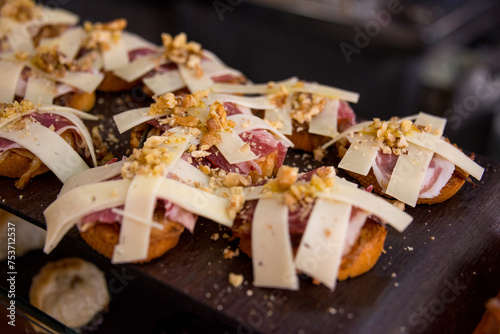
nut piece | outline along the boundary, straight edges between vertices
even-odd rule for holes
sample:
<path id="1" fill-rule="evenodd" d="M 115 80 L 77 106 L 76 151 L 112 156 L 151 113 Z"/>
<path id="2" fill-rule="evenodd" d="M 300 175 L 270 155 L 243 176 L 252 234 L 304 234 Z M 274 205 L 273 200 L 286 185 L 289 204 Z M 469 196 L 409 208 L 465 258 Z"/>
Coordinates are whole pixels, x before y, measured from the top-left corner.
<path id="1" fill-rule="evenodd" d="M 231 272 L 230 274 L 229 272 L 229 283 L 235 287 L 237 288 L 237 287 L 241 286 L 244 280 L 244 279 L 243 275 L 239 274 L 235 274 Z"/>
<path id="2" fill-rule="evenodd" d="M 298 173 L 298 168 L 286 166 L 282 166 L 278 171 L 276 179 L 278 185 L 280 189 L 284 190 L 288 188 L 293 184 L 294 184 L 297 179 Z"/>

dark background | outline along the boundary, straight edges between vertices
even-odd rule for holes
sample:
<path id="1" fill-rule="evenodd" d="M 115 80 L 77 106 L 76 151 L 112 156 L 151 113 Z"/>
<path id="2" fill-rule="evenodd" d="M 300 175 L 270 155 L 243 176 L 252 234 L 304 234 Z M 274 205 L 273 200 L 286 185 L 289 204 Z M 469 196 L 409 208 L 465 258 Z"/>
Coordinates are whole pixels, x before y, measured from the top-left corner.
<path id="1" fill-rule="evenodd" d="M 451 1 L 359 0 L 254 0 L 172 1 L 146 0 L 140 1 L 51 0 L 42 2 L 49 6 L 60 6 L 81 15 L 81 20 L 105 21 L 124 16 L 129 22 L 128 29 L 160 45 L 160 32 L 177 33 L 186 31 L 189 39 L 199 42 L 206 48 L 214 52 L 229 65 L 240 70 L 255 82 L 264 82 L 296 76 L 300 78 L 359 92 L 361 96 L 359 103 L 353 106 L 360 118 L 402 116 L 414 114 L 420 111 L 447 117 L 449 121 L 445 134 L 465 150 L 500 159 L 500 21 L 500 2 L 488 0 Z M 380 23 L 381 10 L 390 17 Z"/>

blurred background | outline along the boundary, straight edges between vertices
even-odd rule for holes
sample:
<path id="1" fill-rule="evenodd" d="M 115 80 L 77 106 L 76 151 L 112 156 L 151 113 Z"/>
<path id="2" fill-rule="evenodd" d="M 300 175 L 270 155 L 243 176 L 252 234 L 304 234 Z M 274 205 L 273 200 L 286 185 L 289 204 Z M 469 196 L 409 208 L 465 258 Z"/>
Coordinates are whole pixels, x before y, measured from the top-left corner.
<path id="1" fill-rule="evenodd" d="M 445 117 L 449 120 L 444 134 L 466 151 L 500 159 L 500 1 L 484 0 L 440 0 L 436 1 L 374 0 L 219 0 L 197 1 L 193 0 L 171 1 L 150 0 L 134 1 L 130 0 L 108 1 L 49 0 L 42 2 L 49 6 L 61 6 L 79 14 L 82 20 L 105 21 L 124 16 L 129 21 L 128 29 L 160 45 L 160 32 L 178 33 L 186 31 L 189 39 L 201 43 L 203 47 L 214 52 L 229 65 L 240 70 L 252 81 L 258 83 L 284 79 L 292 76 L 358 92 L 361 96 L 358 104 L 352 106 L 360 118 L 367 119 L 378 117 L 385 119 L 395 115 L 402 116 L 414 114 L 421 111 Z"/>

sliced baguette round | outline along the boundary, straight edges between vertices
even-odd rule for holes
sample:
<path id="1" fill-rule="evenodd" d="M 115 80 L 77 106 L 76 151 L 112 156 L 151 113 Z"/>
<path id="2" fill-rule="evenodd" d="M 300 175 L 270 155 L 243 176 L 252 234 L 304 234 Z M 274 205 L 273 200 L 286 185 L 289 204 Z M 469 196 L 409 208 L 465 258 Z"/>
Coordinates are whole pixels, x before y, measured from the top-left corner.
<path id="1" fill-rule="evenodd" d="M 131 82 L 127 82 L 109 71 L 105 71 L 103 80 L 98 87 L 97 90 L 104 92 L 117 92 L 128 91 L 132 90 L 135 86 L 141 86 L 140 80 L 136 80 Z"/>
<path id="2" fill-rule="evenodd" d="M 72 92 L 74 93 L 69 93 L 56 98 L 54 101 L 54 104 L 73 108 L 82 111 L 90 111 L 95 105 L 96 100 L 96 96 L 95 92 L 88 93 L 86 92 Z"/>
<path id="3" fill-rule="evenodd" d="M 67 326 L 73 328 L 78 328 L 83 326 L 90 322 L 96 315 L 108 306 L 110 298 L 104 273 L 99 270 L 95 265 L 79 258 L 64 258 L 64 259 L 46 264 L 33 279 L 29 293 L 30 303 L 37 308 L 41 310 Z"/>
<path id="4" fill-rule="evenodd" d="M 176 222 L 167 219 L 157 220 L 160 216 L 155 213 L 155 221 L 159 221 L 163 226 L 163 231 L 155 228 L 151 229 L 148 254 L 147 258 L 135 263 L 145 263 L 161 256 L 177 245 L 181 234 L 184 230 L 184 226 Z M 113 255 L 114 247 L 119 243 L 120 227 L 117 223 L 110 224 L 97 222 L 84 231 L 80 232 L 81 237 L 97 252 L 111 259 Z"/>
<path id="5" fill-rule="evenodd" d="M 359 276 L 367 272 L 375 266 L 382 252 L 387 233 L 387 229 L 382 225 L 368 218 L 360 232 L 356 242 L 353 246 L 348 254 L 343 257 L 338 275 L 338 280 L 343 280 Z M 250 257 L 252 256 L 251 243 L 251 231 L 247 229 L 233 229 L 233 238 L 239 238 L 239 249 L 244 253 Z M 292 245 L 298 245 L 300 242 L 301 235 L 295 235 L 291 234 Z M 293 253 L 296 254 L 298 246 L 293 246 Z"/>
<path id="6" fill-rule="evenodd" d="M 444 202 L 450 198 L 458 192 L 464 184 L 469 175 L 466 172 L 455 166 L 455 170 L 445 186 L 441 190 L 438 196 L 431 198 L 420 198 L 417 200 L 417 204 L 428 204 L 430 205 Z M 375 175 L 372 168 L 366 176 L 346 170 L 344 171 L 366 188 L 373 185 L 373 191 L 378 194 L 389 198 L 393 198 L 384 192 Z M 347 148 L 344 142 L 337 146 L 340 159 L 344 156 Z M 470 159 L 474 159 L 472 155 Z"/>
<path id="7" fill-rule="evenodd" d="M 0 176 L 3 176 L 12 178 L 16 178 L 15 186 L 20 189 L 24 187 L 31 178 L 49 171 L 50 170 L 41 160 L 28 150 L 24 148 L 13 148 L 0 153 Z M 77 147 L 74 136 L 71 131 L 65 131 L 60 135 L 74 150 Z"/>

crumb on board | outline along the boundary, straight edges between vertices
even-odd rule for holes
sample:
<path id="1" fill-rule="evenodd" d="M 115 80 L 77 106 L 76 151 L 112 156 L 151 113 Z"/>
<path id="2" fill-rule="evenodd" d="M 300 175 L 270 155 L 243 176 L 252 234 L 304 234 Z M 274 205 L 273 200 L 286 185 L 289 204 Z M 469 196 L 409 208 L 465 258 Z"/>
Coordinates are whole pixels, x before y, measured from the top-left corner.
<path id="1" fill-rule="evenodd" d="M 237 288 L 237 287 L 241 286 L 244 280 L 243 275 L 239 274 L 235 274 L 231 272 L 229 274 L 229 283 L 233 286 Z"/>
<path id="2" fill-rule="evenodd" d="M 226 259 L 233 259 L 231 258 L 235 257 L 239 256 L 239 249 L 233 250 L 235 251 L 231 250 L 228 246 L 228 248 L 225 248 L 223 252 L 223 257 Z"/>

